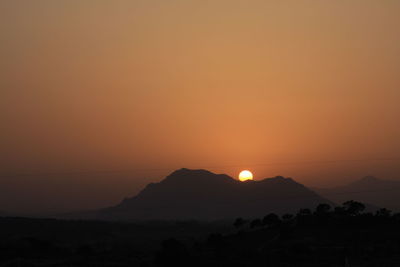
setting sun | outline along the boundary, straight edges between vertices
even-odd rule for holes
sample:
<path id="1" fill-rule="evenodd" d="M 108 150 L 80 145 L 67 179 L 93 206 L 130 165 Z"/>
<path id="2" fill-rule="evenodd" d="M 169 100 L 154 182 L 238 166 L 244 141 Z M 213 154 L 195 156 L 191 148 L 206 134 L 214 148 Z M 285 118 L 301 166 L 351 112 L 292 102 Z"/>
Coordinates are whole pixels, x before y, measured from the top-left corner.
<path id="1" fill-rule="evenodd" d="M 240 172 L 239 176 L 239 180 L 243 182 L 243 181 L 252 180 L 253 180 L 253 175 L 250 171 L 246 170 L 242 170 L 244 171 Z"/>

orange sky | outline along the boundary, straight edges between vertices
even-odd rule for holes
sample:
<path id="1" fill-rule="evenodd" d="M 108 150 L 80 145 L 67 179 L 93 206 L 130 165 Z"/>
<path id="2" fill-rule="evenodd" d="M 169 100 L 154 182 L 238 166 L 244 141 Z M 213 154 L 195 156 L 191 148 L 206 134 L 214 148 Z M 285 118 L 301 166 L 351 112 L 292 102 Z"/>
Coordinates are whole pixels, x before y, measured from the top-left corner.
<path id="1" fill-rule="evenodd" d="M 172 170 L 180 167 L 203 168 L 235 175 L 240 169 L 252 169 L 257 178 L 279 175 L 290 176 L 309 185 L 339 184 L 368 174 L 374 174 L 383 178 L 399 178 L 400 92 L 400 2 L 395 0 L 304 1 L 226 0 L 151 0 L 134 1 L 72 0 L 6 0 L 0 2 L 0 77 L 1 169 L 0 188 L 6 188 L 9 197 L 0 197 L 0 207 L 26 209 L 29 205 L 7 205 L 12 197 L 31 203 L 36 195 L 42 195 L 44 204 L 55 189 L 65 188 L 53 208 L 95 207 L 115 203 L 124 196 L 133 194 L 146 182 L 159 179 Z M 8 176 L 8 174 L 105 170 L 138 170 L 160 169 L 132 174 L 98 176 L 94 175 L 44 176 Z M 76 193 L 75 203 L 65 200 L 72 191 Z M 37 202 L 33 209 L 44 206 Z"/>

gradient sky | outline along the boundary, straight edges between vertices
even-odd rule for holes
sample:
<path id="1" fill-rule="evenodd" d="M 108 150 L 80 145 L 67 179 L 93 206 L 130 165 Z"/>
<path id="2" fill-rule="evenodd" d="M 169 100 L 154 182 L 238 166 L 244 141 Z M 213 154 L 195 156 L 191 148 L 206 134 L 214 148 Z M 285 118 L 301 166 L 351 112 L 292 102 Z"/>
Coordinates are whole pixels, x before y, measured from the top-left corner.
<path id="1" fill-rule="evenodd" d="M 278 175 L 291 176 L 301 183 L 320 186 L 340 184 L 370 174 L 389 179 L 400 178 L 400 104 L 400 0 L 303 1 L 229 0 L 112 0 L 1 0 L 0 5 L 0 168 L 0 210 L 41 211 L 93 208 L 114 204 L 124 197 L 135 194 L 148 181 L 157 181 L 174 169 L 183 167 L 208 169 L 236 176 L 240 169 L 252 169 L 257 179 Z"/>

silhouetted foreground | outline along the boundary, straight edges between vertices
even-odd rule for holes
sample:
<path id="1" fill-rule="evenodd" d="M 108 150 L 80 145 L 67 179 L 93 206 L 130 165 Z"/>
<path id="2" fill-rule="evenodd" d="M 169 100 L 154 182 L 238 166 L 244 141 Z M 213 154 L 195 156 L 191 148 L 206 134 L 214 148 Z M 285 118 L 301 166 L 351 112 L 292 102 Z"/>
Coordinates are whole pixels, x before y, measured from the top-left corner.
<path id="1" fill-rule="evenodd" d="M 195 238 L 200 240 L 211 232 L 223 232 L 233 228 L 221 223 L 177 222 L 150 222 L 138 224 L 132 223 L 103 222 L 95 221 L 67 221 L 51 219 L 7 218 L 0 218 L 0 266 L 91 266 L 153 266 L 155 253 L 160 247 L 162 240 L 175 237 L 181 240 L 187 240 Z"/>
<path id="2" fill-rule="evenodd" d="M 289 214 L 279 217 L 275 214 L 269 214 L 262 218 L 250 220 L 239 218 L 234 222 L 237 232 L 229 235 L 211 234 L 205 242 L 186 244 L 175 239 L 166 240 L 162 244 L 162 249 L 157 253 L 156 262 L 159 266 L 286 266 L 375 266 L 379 267 L 388 266 L 400 266 L 400 214 L 392 215 L 388 209 L 381 209 L 375 214 L 362 212 L 366 206 L 358 202 L 348 201 L 341 207 L 336 207 L 333 211 L 329 204 L 320 204 L 313 213 L 310 209 L 302 209 L 294 216 Z"/>
<path id="3" fill-rule="evenodd" d="M 273 213 L 254 219 L 238 218 L 230 223 L 168 222 L 126 223 L 85 221 L 66 221 L 50 219 L 0 218 L 0 266 L 286 266 L 380 266 L 400 266 L 400 214 L 393 214 L 388 210 L 382 209 L 375 213 L 363 213 L 364 205 L 354 201 L 348 201 L 342 206 L 333 208 L 328 204 L 319 204 L 315 210 L 302 209 L 296 214 L 279 216 Z"/>

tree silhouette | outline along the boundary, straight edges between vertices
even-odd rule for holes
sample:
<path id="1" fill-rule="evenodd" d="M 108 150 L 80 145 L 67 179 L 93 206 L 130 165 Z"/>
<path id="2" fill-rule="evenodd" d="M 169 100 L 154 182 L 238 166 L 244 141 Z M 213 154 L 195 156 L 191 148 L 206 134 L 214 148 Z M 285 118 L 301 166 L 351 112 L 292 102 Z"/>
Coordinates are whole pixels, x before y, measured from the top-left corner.
<path id="1" fill-rule="evenodd" d="M 346 212 L 350 215 L 357 215 L 361 213 L 361 212 L 365 210 L 365 205 L 359 202 L 352 200 L 351 200 L 343 203 L 344 208 L 345 206 Z"/>
<path id="2" fill-rule="evenodd" d="M 331 209 L 331 206 L 328 204 L 322 203 L 318 205 L 315 212 L 316 215 L 325 215 L 329 213 Z"/>
<path id="3" fill-rule="evenodd" d="M 233 225 L 234 225 L 234 227 L 238 229 L 242 227 L 247 222 L 242 218 L 240 217 L 236 219 Z"/>
<path id="4" fill-rule="evenodd" d="M 376 216 L 381 217 L 388 218 L 390 217 L 392 212 L 389 210 L 385 208 L 381 208 L 383 209 L 379 209 L 376 213 Z"/>
<path id="5" fill-rule="evenodd" d="M 311 215 L 312 213 L 310 209 L 300 209 L 298 213 L 298 215 L 303 216 Z"/>
<path id="6" fill-rule="evenodd" d="M 280 223 L 280 219 L 275 213 L 271 213 L 267 215 L 263 218 L 262 224 L 268 226 L 274 226 L 279 224 Z"/>
<path id="7" fill-rule="evenodd" d="M 291 214 L 284 214 L 282 217 L 282 218 L 284 221 L 288 221 L 292 219 L 293 219 L 294 216 Z"/>
<path id="8" fill-rule="evenodd" d="M 345 208 L 341 206 L 338 206 L 334 208 L 334 214 L 337 215 L 346 215 L 346 210 Z"/>
<path id="9" fill-rule="evenodd" d="M 251 220 L 250 227 L 252 229 L 257 227 L 261 227 L 263 224 L 261 220 L 260 219 L 256 219 L 252 221 Z"/>

